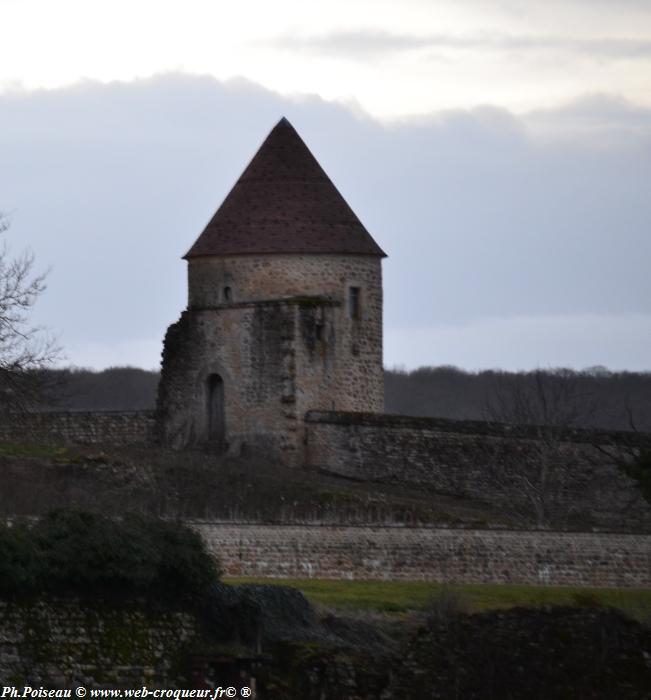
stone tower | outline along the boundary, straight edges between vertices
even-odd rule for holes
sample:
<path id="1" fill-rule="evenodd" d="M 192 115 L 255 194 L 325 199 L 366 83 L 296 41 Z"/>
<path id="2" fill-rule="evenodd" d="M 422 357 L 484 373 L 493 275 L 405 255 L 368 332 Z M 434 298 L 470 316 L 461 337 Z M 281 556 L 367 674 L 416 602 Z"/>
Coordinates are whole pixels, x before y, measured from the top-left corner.
<path id="1" fill-rule="evenodd" d="M 161 442 L 174 447 L 207 446 L 233 454 L 261 450 L 296 465 L 302 462 L 305 413 L 310 409 L 381 412 L 383 408 L 382 319 L 381 260 L 385 255 L 344 200 L 290 123 L 283 117 L 269 135 L 188 253 L 188 305 L 178 322 L 169 327 L 165 338 L 158 401 L 158 426 Z"/>

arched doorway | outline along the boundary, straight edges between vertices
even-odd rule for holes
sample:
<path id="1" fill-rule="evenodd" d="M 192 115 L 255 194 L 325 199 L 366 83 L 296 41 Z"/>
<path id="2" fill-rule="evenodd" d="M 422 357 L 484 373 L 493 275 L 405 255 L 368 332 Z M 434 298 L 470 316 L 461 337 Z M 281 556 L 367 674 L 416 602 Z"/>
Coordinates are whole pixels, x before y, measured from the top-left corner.
<path id="1" fill-rule="evenodd" d="M 221 450 L 225 448 L 225 424 L 224 401 L 224 384 L 220 374 L 210 374 L 207 379 L 207 407 L 208 441 L 213 444 Z"/>

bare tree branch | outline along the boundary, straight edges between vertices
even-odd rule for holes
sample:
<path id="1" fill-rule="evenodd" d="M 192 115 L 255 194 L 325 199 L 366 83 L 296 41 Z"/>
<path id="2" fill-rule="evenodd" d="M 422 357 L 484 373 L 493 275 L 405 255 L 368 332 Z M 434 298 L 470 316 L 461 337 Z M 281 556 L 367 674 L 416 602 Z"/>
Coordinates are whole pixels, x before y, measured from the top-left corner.
<path id="1" fill-rule="evenodd" d="M 0 411 L 23 411 L 35 407 L 43 398 L 49 382 L 46 371 L 60 356 L 62 352 L 55 339 L 44 328 L 30 324 L 30 313 L 39 296 L 46 290 L 45 280 L 48 272 L 38 274 L 34 272 L 35 257 L 28 251 L 12 258 L 5 241 L 0 248 Z M 8 231 L 9 223 L 7 217 L 0 213 L 0 235 Z"/>
<path id="2" fill-rule="evenodd" d="M 532 436 L 526 443 L 526 449 L 514 455 L 503 454 L 494 467 L 494 478 L 506 488 L 519 488 L 529 506 L 522 509 L 515 501 L 511 507 L 525 511 L 517 514 L 533 519 L 538 527 L 547 527 L 567 511 L 565 493 L 569 474 L 568 470 L 573 468 L 575 459 L 570 450 L 563 448 L 567 432 L 594 411 L 597 406 L 579 388 L 578 378 L 574 373 L 562 369 L 551 372 L 539 370 L 515 375 L 504 375 L 498 383 L 494 396 L 485 404 L 485 413 L 488 419 L 496 422 L 528 426 Z"/>

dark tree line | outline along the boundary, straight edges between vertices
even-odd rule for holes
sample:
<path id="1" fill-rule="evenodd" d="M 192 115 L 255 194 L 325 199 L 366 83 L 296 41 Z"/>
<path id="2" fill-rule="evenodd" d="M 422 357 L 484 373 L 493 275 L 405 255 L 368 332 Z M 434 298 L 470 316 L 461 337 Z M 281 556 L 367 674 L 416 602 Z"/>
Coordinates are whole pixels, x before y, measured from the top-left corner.
<path id="1" fill-rule="evenodd" d="M 422 368 L 410 372 L 391 370 L 385 372 L 385 407 L 387 412 L 407 415 L 447 417 L 454 419 L 491 420 L 531 424 L 547 424 L 580 427 L 599 427 L 622 430 L 651 431 L 651 373 L 613 372 L 600 368 L 578 371 L 563 369 L 538 370 L 516 373 L 497 370 L 466 372 L 455 367 L 444 366 Z"/>
<path id="2" fill-rule="evenodd" d="M 48 370 L 50 390 L 45 403 L 40 407 L 44 410 L 138 410 L 153 409 L 155 405 L 159 373 L 132 367 L 112 367 L 101 371 L 79 368 Z"/>
<path id="3" fill-rule="evenodd" d="M 570 370 L 541 370 L 518 373 L 495 370 L 467 372 L 452 366 L 422 368 L 412 371 L 386 370 L 385 375 L 386 412 L 406 415 L 444 417 L 455 419 L 490 420 L 535 424 L 547 423 L 587 427 L 593 426 L 624 430 L 651 431 L 651 373 L 612 372 L 599 368 L 577 372 Z M 130 367 L 115 367 L 98 372 L 87 369 L 70 369 L 48 370 L 49 380 L 54 389 L 47 407 L 72 410 L 134 410 L 154 408 L 159 373 Z"/>

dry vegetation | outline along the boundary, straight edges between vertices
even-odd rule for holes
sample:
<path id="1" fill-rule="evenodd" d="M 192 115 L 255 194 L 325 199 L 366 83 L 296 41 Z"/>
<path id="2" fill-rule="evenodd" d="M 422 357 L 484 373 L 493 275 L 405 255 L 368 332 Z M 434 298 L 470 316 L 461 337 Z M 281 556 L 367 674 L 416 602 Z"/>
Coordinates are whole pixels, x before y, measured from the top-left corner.
<path id="1" fill-rule="evenodd" d="M 287 468 L 271 461 L 225 458 L 201 452 L 178 452 L 157 448 L 116 448 L 48 447 L 0 443 L 0 513 L 5 516 L 38 515 L 55 506 L 80 505 L 86 508 L 114 512 L 140 512 L 153 515 L 189 519 L 222 519 L 273 523 L 308 522 L 359 524 L 372 523 L 483 525 L 488 523 L 509 524 L 487 505 L 440 495 L 415 487 L 357 482 L 311 471 Z"/>

